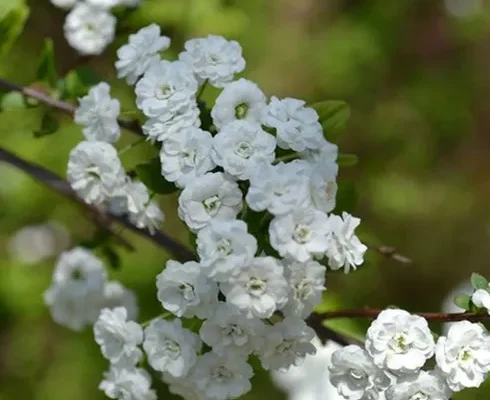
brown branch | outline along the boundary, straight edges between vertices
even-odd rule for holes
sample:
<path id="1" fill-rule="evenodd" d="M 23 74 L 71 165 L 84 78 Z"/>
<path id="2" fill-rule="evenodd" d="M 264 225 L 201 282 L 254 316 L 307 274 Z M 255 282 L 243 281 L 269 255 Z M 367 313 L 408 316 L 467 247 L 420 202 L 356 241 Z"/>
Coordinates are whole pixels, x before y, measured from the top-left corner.
<path id="1" fill-rule="evenodd" d="M 372 245 L 368 245 L 368 248 L 377 252 L 387 258 L 390 258 L 398 262 L 405 264 L 411 264 L 412 260 L 409 258 L 398 253 L 397 252 L 396 248 L 390 246 L 378 245 L 380 246 Z"/>
<path id="2" fill-rule="evenodd" d="M 429 321 L 448 322 L 455 322 L 465 320 L 476 322 L 490 320 L 490 315 L 487 313 L 476 313 L 472 312 L 456 313 L 442 313 L 420 312 L 413 313 L 414 314 L 423 317 Z M 322 320 L 346 318 L 352 319 L 353 318 L 364 318 L 375 319 L 384 309 L 375 309 L 365 308 L 363 309 L 350 309 L 330 311 L 317 314 Z"/>
<path id="3" fill-rule="evenodd" d="M 0 161 L 13 166 L 24 172 L 42 183 L 49 188 L 65 196 L 74 201 L 81 206 L 91 215 L 93 220 L 97 226 L 111 233 L 119 243 L 124 245 L 127 249 L 133 249 L 133 246 L 120 236 L 110 226 L 110 222 L 116 222 L 121 224 L 136 233 L 149 239 L 157 245 L 167 250 L 171 253 L 178 259 L 182 261 L 187 261 L 195 259 L 195 255 L 186 247 L 177 241 L 158 230 L 153 236 L 147 229 L 141 229 L 135 226 L 125 218 L 120 216 L 114 215 L 100 208 L 86 204 L 82 199 L 77 196 L 68 183 L 59 176 L 41 166 L 24 160 L 5 149 L 0 147 Z"/>
<path id="4" fill-rule="evenodd" d="M 61 111 L 73 116 L 73 115 L 77 107 L 68 102 L 55 99 L 50 96 L 46 93 L 34 87 L 26 87 L 19 84 L 13 83 L 0 78 L 0 86 L 10 91 L 15 91 L 24 94 L 24 95 L 37 100 L 42 103 L 50 107 Z M 120 127 L 140 136 L 144 136 L 142 129 L 137 121 L 133 121 L 118 119 Z"/>

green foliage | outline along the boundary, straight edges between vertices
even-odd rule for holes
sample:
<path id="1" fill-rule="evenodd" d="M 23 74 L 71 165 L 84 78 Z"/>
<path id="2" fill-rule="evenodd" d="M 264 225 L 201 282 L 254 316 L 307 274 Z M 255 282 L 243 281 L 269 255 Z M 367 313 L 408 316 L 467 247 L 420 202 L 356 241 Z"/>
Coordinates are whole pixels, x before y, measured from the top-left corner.
<path id="1" fill-rule="evenodd" d="M 349 167 L 357 165 L 357 164 L 359 160 L 357 155 L 353 154 L 341 154 L 343 153 L 339 154 L 337 162 L 338 162 L 339 167 Z"/>
<path id="2" fill-rule="evenodd" d="M 16 92 L 13 91 L 5 94 L 1 97 L 0 102 L 0 111 L 4 111 L 14 109 L 21 109 L 26 107 L 26 104 L 24 96 L 22 93 Z"/>
<path id="3" fill-rule="evenodd" d="M 84 66 L 81 66 L 77 68 L 68 72 L 68 73 L 62 81 L 62 98 L 76 99 L 85 96 L 88 92 L 91 87 L 95 85 L 101 81 L 99 77 L 95 73 L 92 69 Z"/>
<path id="4" fill-rule="evenodd" d="M 165 180 L 161 173 L 161 167 L 160 160 L 156 157 L 146 163 L 138 164 L 135 169 L 137 175 L 141 182 L 145 184 L 151 192 L 158 194 L 170 194 L 175 192 L 179 189 L 172 183 Z"/>
<path id="5" fill-rule="evenodd" d="M 111 246 L 107 245 L 105 245 L 101 247 L 101 252 L 103 257 L 107 260 L 108 264 L 111 268 L 115 270 L 119 270 L 121 267 L 122 262 L 120 257 L 116 250 Z"/>
<path id="6" fill-rule="evenodd" d="M 47 82 L 52 89 L 56 86 L 58 77 L 57 76 L 55 61 L 54 49 L 54 45 L 52 39 L 48 38 L 44 40 L 44 46 L 43 51 L 40 57 L 36 76 L 39 81 Z"/>
<path id="7" fill-rule="evenodd" d="M 355 185 L 351 182 L 347 182 L 340 181 L 338 184 L 338 188 L 336 202 L 336 206 L 335 210 L 338 214 L 344 211 L 351 213 L 353 212 L 358 202 L 359 195 Z"/>
<path id="8" fill-rule="evenodd" d="M 467 311 L 471 309 L 471 300 L 469 295 L 465 294 L 460 294 L 454 297 L 454 304 L 459 307 Z"/>
<path id="9" fill-rule="evenodd" d="M 471 283 L 473 287 L 475 290 L 482 289 L 489 289 L 489 283 L 487 279 L 481 275 L 474 272 L 471 276 Z"/>
<path id="10" fill-rule="evenodd" d="M 22 32 L 29 13 L 29 8 L 23 1 L 13 0 L 10 2 L 0 2 L 0 59 L 6 55 L 15 41 Z"/>
<path id="11" fill-rule="evenodd" d="M 51 111 L 46 111 L 43 116 L 40 128 L 33 131 L 34 138 L 41 138 L 52 134 L 57 132 L 60 128 L 60 124 Z"/>
<path id="12" fill-rule="evenodd" d="M 347 123 L 350 118 L 351 113 L 349 105 L 346 102 L 337 100 L 325 100 L 311 105 L 317 112 L 319 116 L 319 120 L 323 128 L 325 138 L 330 141 L 334 142 L 337 137 L 346 127 Z"/>

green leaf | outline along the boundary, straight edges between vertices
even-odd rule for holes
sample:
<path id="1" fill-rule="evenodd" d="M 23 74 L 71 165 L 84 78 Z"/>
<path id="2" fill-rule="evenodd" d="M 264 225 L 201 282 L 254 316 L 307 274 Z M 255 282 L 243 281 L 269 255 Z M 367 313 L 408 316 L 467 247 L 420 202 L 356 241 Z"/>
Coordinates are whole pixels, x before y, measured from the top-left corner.
<path id="1" fill-rule="evenodd" d="M 13 44 L 17 38 L 22 32 L 29 13 L 29 8 L 26 4 L 20 3 L 14 8 L 6 7 L 6 9 L 1 9 L 0 16 L 0 58 L 7 54 Z"/>
<path id="2" fill-rule="evenodd" d="M 60 127 L 58 120 L 48 111 L 43 114 L 43 116 L 40 129 L 34 131 L 34 137 L 39 138 L 47 136 L 52 134 L 58 131 Z"/>
<path id="3" fill-rule="evenodd" d="M 88 92 L 90 88 L 100 82 L 100 80 L 93 70 L 84 66 L 82 66 L 68 72 L 63 81 L 64 91 L 64 98 L 71 98 L 73 99 L 85 96 Z"/>
<path id="4" fill-rule="evenodd" d="M 353 154 L 339 154 L 338 156 L 338 160 L 337 160 L 339 167 L 346 167 L 355 166 L 358 162 L 359 160 L 357 155 Z"/>
<path id="5" fill-rule="evenodd" d="M 94 234 L 92 238 L 88 240 L 83 241 L 78 244 L 81 246 L 90 249 L 94 249 L 100 246 L 105 244 L 110 240 L 111 236 L 110 232 L 106 230 L 102 229 L 98 229 Z"/>
<path id="6" fill-rule="evenodd" d="M 473 287 L 475 290 L 482 289 L 489 289 L 489 283 L 486 278 L 479 274 L 475 273 L 474 272 L 471 276 L 471 283 Z"/>
<path id="7" fill-rule="evenodd" d="M 54 47 L 52 39 L 48 38 L 44 40 L 44 47 L 39 62 L 36 75 L 38 80 L 46 82 L 50 85 L 51 88 L 55 88 L 57 83 L 57 75 L 55 62 Z"/>
<path id="8" fill-rule="evenodd" d="M 161 194 L 170 194 L 176 192 L 178 189 L 174 184 L 165 180 L 161 173 L 161 168 L 160 161 L 158 158 L 154 158 L 148 163 L 143 163 L 136 166 L 135 170 L 138 177 L 148 188 L 148 189 L 154 193 Z"/>
<path id="9" fill-rule="evenodd" d="M 101 250 L 103 255 L 107 260 L 109 264 L 109 266 L 115 270 L 119 270 L 121 267 L 121 259 L 119 255 L 112 247 L 108 246 L 104 246 Z"/>
<path id="10" fill-rule="evenodd" d="M 466 294 L 461 294 L 454 297 L 454 304 L 464 310 L 467 311 L 470 309 L 471 305 L 470 296 Z"/>
<path id="11" fill-rule="evenodd" d="M 319 121 L 323 127 L 324 135 L 327 140 L 332 141 L 344 130 L 350 117 L 351 113 L 350 108 L 346 102 L 337 100 L 328 100 L 320 102 L 311 105 L 317 112 L 319 116 Z"/>
<path id="12" fill-rule="evenodd" d="M 357 204 L 358 200 L 358 193 L 356 188 L 354 184 L 350 182 L 339 182 L 336 200 L 336 211 L 338 212 L 340 211 L 353 212 Z"/>
<path id="13" fill-rule="evenodd" d="M 2 111 L 14 109 L 22 109 L 26 107 L 25 99 L 23 94 L 21 93 L 12 91 L 3 95 L 0 102 L 0 108 Z"/>

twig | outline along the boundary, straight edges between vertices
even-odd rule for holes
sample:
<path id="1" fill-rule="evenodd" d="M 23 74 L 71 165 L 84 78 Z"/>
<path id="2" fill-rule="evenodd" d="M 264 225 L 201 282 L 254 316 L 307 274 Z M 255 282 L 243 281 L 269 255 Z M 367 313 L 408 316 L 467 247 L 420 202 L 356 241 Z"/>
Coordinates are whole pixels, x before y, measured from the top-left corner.
<path id="1" fill-rule="evenodd" d="M 415 312 L 414 314 L 423 317 L 429 321 L 448 322 L 455 322 L 465 320 L 476 322 L 490 320 L 490 315 L 487 313 L 476 313 L 472 312 L 456 313 L 447 313 Z M 374 319 L 384 310 L 380 309 L 374 309 L 367 308 L 363 309 L 350 309 L 330 311 L 318 314 L 317 315 L 323 320 L 345 318 L 365 318 Z"/>
<path id="2" fill-rule="evenodd" d="M 368 248 L 375 251 L 388 258 L 390 258 L 398 262 L 405 264 L 409 264 L 413 263 L 411 259 L 398 253 L 397 252 L 396 248 L 388 246 L 381 245 L 379 246 L 372 245 L 368 245 Z"/>
<path id="3" fill-rule="evenodd" d="M 149 239 L 159 246 L 168 250 L 181 261 L 187 261 L 195 259 L 194 254 L 182 244 L 158 230 L 153 236 L 147 229 L 141 229 L 129 222 L 126 218 L 112 214 L 99 208 L 87 204 L 80 198 L 76 194 L 71 188 L 67 182 L 57 175 L 41 166 L 24 160 L 5 149 L 0 147 L 0 161 L 11 165 L 21 170 L 51 189 L 67 197 L 76 202 L 83 207 L 89 212 L 97 226 L 108 231 L 122 244 L 129 249 L 134 249 L 132 245 L 110 228 L 110 222 L 117 222 L 122 224 L 129 229 Z"/>
<path id="4" fill-rule="evenodd" d="M 339 333 L 323 324 L 324 319 L 321 314 L 312 313 L 306 320 L 307 324 L 313 329 L 314 329 L 317 335 L 321 340 L 323 344 L 328 340 L 333 341 L 343 346 L 354 344 L 361 346 L 365 345 L 362 341 L 357 339 L 353 337 L 348 337 L 344 334 Z"/>
<path id="5" fill-rule="evenodd" d="M 10 91 L 15 91 L 37 100 L 42 103 L 50 107 L 64 112 L 70 115 L 74 114 L 76 107 L 70 103 L 52 98 L 52 97 L 40 90 L 32 87 L 26 87 L 19 84 L 13 83 L 0 78 L 0 86 Z M 141 126 L 136 120 L 126 120 L 118 119 L 118 122 L 121 127 L 140 136 L 144 136 Z"/>

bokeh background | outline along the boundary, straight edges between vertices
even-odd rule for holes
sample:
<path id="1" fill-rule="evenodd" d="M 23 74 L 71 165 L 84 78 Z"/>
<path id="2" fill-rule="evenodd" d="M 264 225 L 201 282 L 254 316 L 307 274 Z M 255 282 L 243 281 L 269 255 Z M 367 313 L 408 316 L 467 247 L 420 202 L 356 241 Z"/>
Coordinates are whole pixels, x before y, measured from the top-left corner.
<path id="1" fill-rule="evenodd" d="M 395 246 L 399 252 L 413 259 L 412 265 L 400 264 L 373 253 L 358 271 L 349 275 L 335 274 L 328 275 L 327 303 L 333 307 L 398 305 L 412 311 L 436 311 L 452 288 L 468 278 L 472 271 L 489 274 L 490 244 L 490 1 L 478 0 L 142 0 L 142 7 L 120 23 L 118 38 L 100 58 L 81 58 L 67 45 L 62 32 L 64 14 L 47 0 L 30 0 L 31 11 L 23 34 L 0 60 L 0 77 L 28 85 L 36 79 L 36 68 L 46 36 L 54 39 L 57 71 L 61 76 L 82 63 L 113 85 L 113 93 L 120 99 L 128 116 L 134 111 L 131 92 L 114 74 L 115 50 L 126 41 L 128 33 L 156 21 L 174 41 L 168 56 L 174 58 L 187 38 L 216 33 L 241 41 L 248 64 L 244 76 L 257 82 L 267 95 L 302 97 L 310 103 L 330 98 L 348 100 L 353 112 L 347 130 L 337 139 L 341 151 L 359 155 L 358 165 L 340 170 L 339 182 L 355 184 L 358 200 L 352 212 L 363 220 L 359 233 L 368 243 Z M 96 388 L 106 366 L 89 330 L 79 335 L 52 323 L 41 295 L 48 286 L 57 252 L 92 236 L 94 228 L 78 207 L 7 166 L 0 165 L 0 400 L 80 400 L 105 398 Z M 0 145 L 24 157 L 64 174 L 68 152 L 81 138 L 81 130 L 66 117 L 59 115 L 62 125 L 57 134 L 35 140 L 32 133 L 36 119 L 14 111 L 0 113 Z M 123 232 L 138 250 L 132 254 L 121 249 L 122 268 L 110 274 L 137 292 L 143 321 L 159 313 L 154 280 L 169 256 L 142 238 Z M 185 242 L 189 238 L 176 214 L 176 199 L 170 196 L 161 200 L 167 218 L 163 229 Z M 267 374 L 257 374 L 249 399 L 282 398 L 283 394 L 270 385 Z M 150 147 L 140 146 L 122 156 L 128 169 L 152 153 Z M 488 398 L 490 390 L 468 390 L 454 400 Z M 205 93 L 209 101 L 216 94 L 210 90 Z M 0 0 L 0 10 L 12 0 Z M 362 329 L 367 321 L 355 322 Z M 124 139 L 128 144 L 132 138 L 128 133 Z"/>

